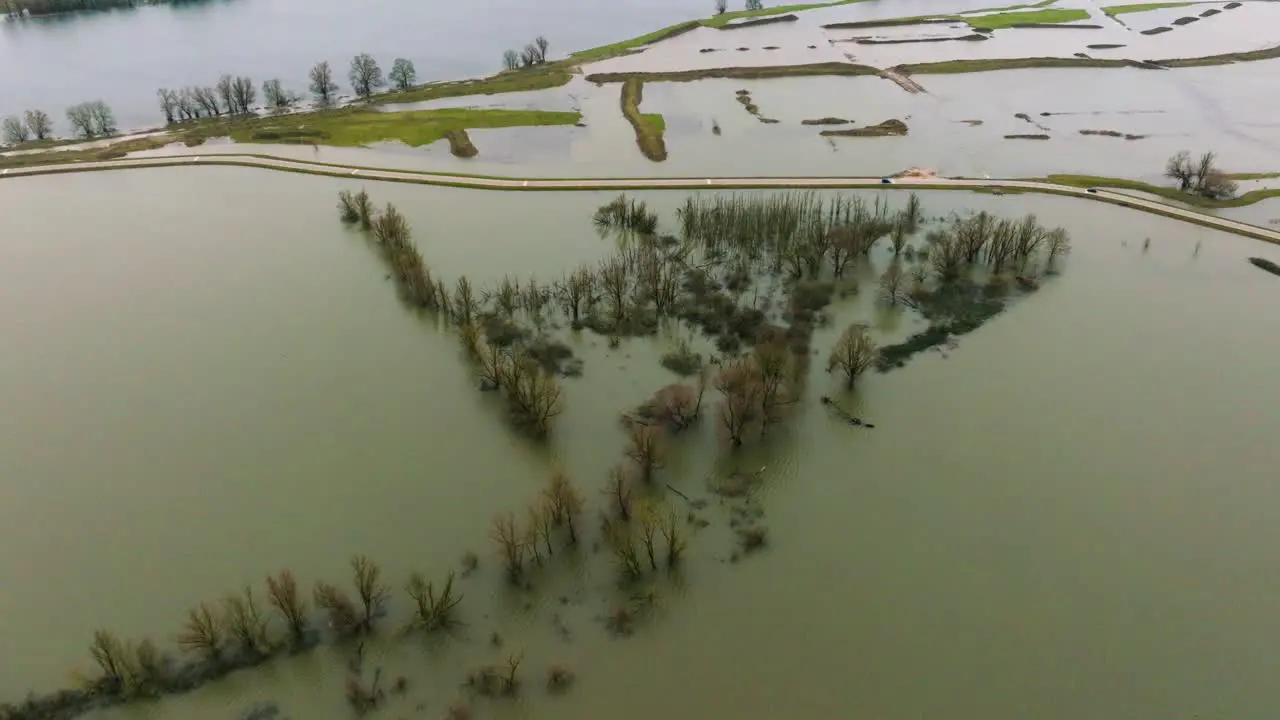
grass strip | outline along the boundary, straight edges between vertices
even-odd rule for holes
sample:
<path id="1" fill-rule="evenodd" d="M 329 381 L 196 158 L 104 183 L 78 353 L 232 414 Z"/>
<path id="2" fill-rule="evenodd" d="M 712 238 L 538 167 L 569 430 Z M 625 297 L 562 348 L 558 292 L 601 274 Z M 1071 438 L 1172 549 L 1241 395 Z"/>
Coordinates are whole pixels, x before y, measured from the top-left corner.
<path id="1" fill-rule="evenodd" d="M 1086 10 L 1080 9 L 1043 9 L 1034 11 L 1002 13 L 975 17 L 958 17 L 976 28 L 980 27 L 993 30 L 1008 28 L 1018 25 L 1030 23 L 1043 24 L 1059 24 L 1087 20 L 1090 16 Z"/>
<path id="2" fill-rule="evenodd" d="M 623 83 L 621 94 L 621 108 L 624 115 L 634 128 L 638 145 L 642 153 L 649 159 L 656 162 L 664 161 L 667 157 L 664 138 L 665 120 L 661 114 L 640 114 L 639 106 L 643 100 L 643 81 L 631 77 Z"/>
<path id="3" fill-rule="evenodd" d="M 1155 185 L 1142 181 L 1098 176 L 1067 174 L 1052 174 L 1042 178 L 1029 178 L 1036 182 L 1045 182 L 1076 187 L 1100 187 L 1136 191 L 1151 194 L 1180 203 L 1201 208 L 1232 208 L 1246 206 L 1269 198 L 1280 197 L 1280 189 L 1258 189 L 1249 191 L 1229 199 L 1214 199 L 1183 192 L 1175 188 Z M 1243 175 L 1269 175 L 1256 173 Z"/>
<path id="4" fill-rule="evenodd" d="M 429 84 L 404 90 L 373 95 L 372 102 L 378 104 L 389 104 L 419 102 L 445 98 L 475 95 L 485 95 L 550 89 L 566 85 L 572 77 L 570 64 L 562 61 L 533 67 L 506 71 L 487 77 Z"/>
<path id="5" fill-rule="evenodd" d="M 383 141 L 399 141 L 413 147 L 424 146 L 449 137 L 450 133 L 471 128 L 500 128 L 530 126 L 573 125 L 581 120 L 580 113 L 525 110 L 459 108 L 385 113 L 367 109 L 294 117 L 265 118 L 231 129 L 228 134 L 236 142 L 251 143 L 313 144 L 346 147 L 357 147 Z M 455 149 L 463 147 L 450 140 Z"/>
<path id="6" fill-rule="evenodd" d="M 1135 13 L 1168 8 L 1185 7 L 1195 4 L 1190 2 L 1167 2 L 1165 3 L 1153 3 L 1131 4 L 1105 6 L 1101 8 L 1104 13 L 1110 16 Z"/>

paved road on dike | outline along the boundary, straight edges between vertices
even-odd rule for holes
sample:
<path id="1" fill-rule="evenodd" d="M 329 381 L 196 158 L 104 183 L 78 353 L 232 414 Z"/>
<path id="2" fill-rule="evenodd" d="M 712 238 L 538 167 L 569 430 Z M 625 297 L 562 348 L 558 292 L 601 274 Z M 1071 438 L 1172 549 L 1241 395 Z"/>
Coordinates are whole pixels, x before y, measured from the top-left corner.
<path id="1" fill-rule="evenodd" d="M 920 187 L 924 189 L 1001 188 L 1045 192 L 1116 204 L 1274 243 L 1280 244 L 1280 231 L 1214 216 L 1126 193 L 1102 189 L 1092 192 L 1076 187 L 1045 182 L 998 179 L 907 178 L 895 179 L 891 185 L 883 184 L 878 177 L 782 177 L 665 178 L 657 177 L 580 179 L 484 177 L 328 164 L 258 155 L 222 154 L 218 155 L 133 158 L 0 170 L 0 179 L 63 173 L 197 165 L 238 166 L 380 181 L 406 182 L 494 190 L 596 190 L 770 188 L 812 189 L 835 188 L 878 188 L 883 189 Z"/>

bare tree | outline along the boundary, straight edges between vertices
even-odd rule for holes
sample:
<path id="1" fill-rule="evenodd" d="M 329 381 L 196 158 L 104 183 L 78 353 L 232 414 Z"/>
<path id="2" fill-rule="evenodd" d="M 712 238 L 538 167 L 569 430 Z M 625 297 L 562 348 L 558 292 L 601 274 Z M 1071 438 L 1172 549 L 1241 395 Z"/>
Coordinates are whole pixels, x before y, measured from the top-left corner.
<path id="1" fill-rule="evenodd" d="M 67 108 L 66 113 L 67 119 L 75 134 L 79 134 L 87 138 L 92 138 L 97 133 L 93 113 L 88 103 L 80 103 Z"/>
<path id="2" fill-rule="evenodd" d="M 223 106 L 228 114 L 234 114 L 236 106 L 235 95 L 234 90 L 235 78 L 227 73 L 221 76 L 216 85 L 217 96 L 221 98 Z M 201 102 L 199 96 L 199 88 L 192 88 L 195 93 L 197 102 Z"/>
<path id="3" fill-rule="evenodd" d="M 385 85 L 385 82 L 382 71 L 375 59 L 369 55 L 361 53 L 353 58 L 349 72 L 349 80 L 357 95 L 367 100 L 378 89 Z"/>
<path id="4" fill-rule="evenodd" d="M 23 120 L 17 116 L 9 116 L 4 119 L 0 131 L 2 134 L 5 142 L 11 145 L 17 145 L 28 140 L 30 136 L 29 129 Z"/>
<path id="5" fill-rule="evenodd" d="M 220 115 L 222 111 L 219 101 L 218 90 L 212 87 L 204 87 L 196 86 L 189 89 L 194 101 L 204 112 L 204 114 L 211 117 Z M 228 114 L 234 112 L 233 96 L 229 96 L 225 102 Z"/>
<path id="6" fill-rule="evenodd" d="M 521 64 L 525 67 L 532 67 L 538 64 L 538 48 L 530 42 L 521 52 Z"/>
<path id="7" fill-rule="evenodd" d="M 412 61 L 402 58 L 396 58 L 388 77 L 398 90 L 406 90 L 414 84 L 416 77 L 416 70 Z"/>
<path id="8" fill-rule="evenodd" d="M 1207 198 L 1220 199 L 1229 198 L 1235 195 L 1238 189 L 1238 184 L 1222 172 L 1212 169 L 1208 174 L 1199 179 L 1200 186 L 1199 193 Z"/>
<path id="9" fill-rule="evenodd" d="M 748 11 L 758 11 L 763 9 L 763 5 L 762 0 L 746 0 L 745 5 L 745 9 Z"/>
<path id="10" fill-rule="evenodd" d="M 727 0 L 715 0 L 715 10 L 717 15 L 724 14 L 727 10 Z"/>
<path id="11" fill-rule="evenodd" d="M 185 88 L 175 94 L 176 109 L 178 117 L 183 120 L 192 120 L 200 117 L 200 107 L 196 100 L 192 88 Z"/>
<path id="12" fill-rule="evenodd" d="M 98 135 L 113 135 L 115 132 L 115 114 L 111 110 L 111 106 L 100 100 L 96 100 L 88 103 L 88 110 L 93 120 L 93 127 Z"/>
<path id="13" fill-rule="evenodd" d="M 1168 159 L 1166 165 L 1165 176 L 1178 182 L 1180 190 L 1184 191 L 1191 188 L 1195 177 L 1195 171 L 1189 151 L 1183 150 Z"/>
<path id="14" fill-rule="evenodd" d="M 1213 173 L 1217 172 L 1215 164 L 1216 156 L 1216 152 L 1209 151 L 1204 153 L 1200 156 L 1195 164 L 1194 174 L 1195 180 L 1195 189 L 1197 193 L 1203 193 L 1206 181 Z"/>
<path id="15" fill-rule="evenodd" d="M 507 49 L 503 55 L 503 66 L 505 70 L 517 70 L 520 66 L 520 55 L 515 50 Z"/>
<path id="16" fill-rule="evenodd" d="M 867 325 L 855 323 L 849 326 L 839 339 L 828 360 L 828 372 L 838 369 L 845 374 L 848 388 L 852 389 L 858 377 L 873 365 L 879 355 L 878 348 L 870 336 Z"/>
<path id="17" fill-rule="evenodd" d="M 239 114 L 249 114 L 253 105 L 256 100 L 256 89 L 250 77 L 241 76 L 234 79 L 232 83 L 232 93 L 235 106 L 235 112 Z"/>
<path id="18" fill-rule="evenodd" d="M 1048 257 L 1047 256 L 1046 267 L 1050 273 L 1055 271 L 1055 264 L 1058 259 L 1070 253 L 1071 248 L 1069 236 L 1067 232 L 1064 228 L 1059 227 L 1048 232 L 1045 239 Z"/>
<path id="19" fill-rule="evenodd" d="M 285 89 L 280 79 L 271 79 L 264 82 L 262 87 L 263 99 L 267 106 L 279 109 L 286 109 L 296 104 L 301 99 L 297 94 Z"/>
<path id="20" fill-rule="evenodd" d="M 666 448 L 665 439 L 661 430 L 653 426 L 637 423 L 633 423 L 630 429 L 628 444 L 624 453 L 634 462 L 641 478 L 646 484 L 652 483 L 656 471 L 664 466 L 665 462 Z"/>
<path id="21" fill-rule="evenodd" d="M 549 42 L 545 37 L 540 35 L 535 39 L 534 44 L 538 51 L 538 55 L 539 63 L 545 63 L 547 60 L 547 54 L 549 47 Z"/>
<path id="22" fill-rule="evenodd" d="M 309 74 L 310 82 L 310 91 L 320 104 L 327 105 L 331 103 L 334 95 L 338 90 L 338 85 L 334 82 L 331 68 L 328 61 L 318 63 L 312 67 Z"/>
<path id="23" fill-rule="evenodd" d="M 890 305 L 897 305 L 904 297 L 904 286 L 905 276 L 898 262 L 893 262 L 882 275 L 879 282 L 881 300 Z"/>
<path id="24" fill-rule="evenodd" d="M 39 109 L 26 111 L 25 116 L 25 122 L 29 131 L 33 135 L 35 140 L 44 140 L 49 138 L 52 133 L 52 122 L 50 116 L 45 112 Z"/>
<path id="25" fill-rule="evenodd" d="M 166 124 L 171 124 L 175 122 L 177 110 L 177 93 L 167 88 L 161 88 L 157 90 L 157 95 L 160 106 L 165 118 Z"/>
<path id="26" fill-rule="evenodd" d="M 723 395 L 720 407 L 720 417 L 731 444 L 736 447 L 742 445 L 747 431 L 758 417 L 762 391 L 751 358 L 743 358 L 733 362 L 715 378 L 714 387 Z"/>

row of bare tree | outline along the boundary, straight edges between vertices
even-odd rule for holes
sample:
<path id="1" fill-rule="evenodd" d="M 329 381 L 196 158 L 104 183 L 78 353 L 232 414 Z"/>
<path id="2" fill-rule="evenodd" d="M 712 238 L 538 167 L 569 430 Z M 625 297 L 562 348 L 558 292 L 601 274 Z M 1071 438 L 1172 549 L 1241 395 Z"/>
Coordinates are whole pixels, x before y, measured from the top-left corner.
<path id="1" fill-rule="evenodd" d="M 251 114 L 258 97 L 257 90 L 251 78 L 228 75 L 222 76 L 214 86 L 190 86 L 178 89 L 160 88 L 157 94 L 166 123 L 184 122 L 206 117 Z M 375 58 L 362 53 L 352 59 L 348 75 L 352 88 L 359 97 L 367 99 L 388 83 Z M 309 73 L 309 91 L 319 105 L 332 105 L 339 89 L 329 62 L 321 62 L 312 67 Z M 264 81 L 261 87 L 263 102 L 268 109 L 285 110 L 292 108 L 302 101 L 303 95 L 287 88 L 279 78 Z M 397 57 L 389 74 L 390 81 L 399 91 L 411 88 L 416 79 L 416 70 L 412 61 Z"/>
<path id="2" fill-rule="evenodd" d="M 538 36 L 533 42 L 528 44 L 520 51 L 510 49 L 505 52 L 503 58 L 503 67 L 507 70 L 532 67 L 546 63 L 549 46 L 549 41 L 543 36 Z"/>
<path id="3" fill-rule="evenodd" d="M 117 131 L 115 116 L 109 105 L 99 100 L 72 105 L 65 113 L 74 134 L 87 138 L 101 137 L 113 134 Z M 0 124 L 0 134 L 7 145 L 15 146 L 32 140 L 41 141 L 54 138 L 52 120 L 48 114 L 41 110 L 28 110 L 20 117 L 16 115 L 7 117 Z"/>
<path id="4" fill-rule="evenodd" d="M 214 604 L 202 603 L 190 611 L 181 632 L 175 638 L 180 650 L 193 656 L 201 669 L 194 671 L 176 666 L 153 641 L 127 642 L 105 630 L 97 631 L 90 646 L 90 655 L 102 674 L 95 682 L 106 694 L 127 698 L 156 696 L 167 692 L 189 689 L 192 676 L 208 679 L 219 677 L 232 669 L 260 663 L 282 648 L 303 649 L 315 641 L 309 603 L 295 576 L 286 569 L 266 579 L 266 606 L 262 605 L 249 585 Z M 384 615 L 392 593 L 377 562 L 360 554 L 351 559 L 355 599 L 337 585 L 317 581 L 312 594 L 316 608 L 324 612 L 331 632 L 339 639 L 372 633 L 376 620 Z M 404 587 L 412 602 L 413 614 L 409 628 L 434 632 L 454 625 L 455 610 L 462 598 L 454 589 L 454 572 L 450 572 L 442 586 L 437 586 L 415 571 Z M 286 627 L 284 639 L 271 633 L 268 606 Z"/>
<path id="5" fill-rule="evenodd" d="M 13 145 L 18 145 L 33 139 L 39 141 L 49 139 L 52 135 L 52 119 L 43 110 L 27 110 L 23 116 L 7 116 L 0 125 L 0 131 L 6 144 Z"/>

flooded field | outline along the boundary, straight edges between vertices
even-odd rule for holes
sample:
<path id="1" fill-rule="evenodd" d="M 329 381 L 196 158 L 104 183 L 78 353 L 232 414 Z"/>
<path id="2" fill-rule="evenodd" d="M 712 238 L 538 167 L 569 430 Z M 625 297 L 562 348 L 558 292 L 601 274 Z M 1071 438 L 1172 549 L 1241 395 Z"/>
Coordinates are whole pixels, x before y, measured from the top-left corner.
<path id="1" fill-rule="evenodd" d="M 1032 177 L 1064 172 L 1135 178 L 1161 184 L 1166 158 L 1181 150 L 1214 150 L 1227 172 L 1268 171 L 1280 168 L 1280 144 L 1273 121 L 1280 104 L 1264 87 L 1280 66 L 1276 60 L 1217 67 L 1186 68 L 1163 72 L 1128 69 L 1036 69 L 920 77 L 928 92 L 912 95 L 888 80 L 874 77 L 809 77 L 763 80 L 710 79 L 683 83 L 652 82 L 645 85 L 643 110 L 664 115 L 668 159 L 660 164 L 649 161 L 635 147 L 634 132 L 619 110 L 619 84 L 596 85 L 577 79 L 559 90 L 439 101 L 414 105 L 414 109 L 465 106 L 582 110 L 584 127 L 539 127 L 471 131 L 480 156 L 465 160 L 450 156 L 445 142 L 419 149 L 385 144 L 368 149 L 266 145 L 173 146 L 141 155 L 202 154 L 254 152 L 350 165 L 530 177 L 757 175 L 878 175 L 920 164 L 952 176 Z M 847 119 L 860 126 L 901 118 L 910 129 L 907 137 L 825 138 L 804 120 L 831 116 Z M 747 113 L 734 95 L 748 89 L 761 114 L 779 122 L 770 125 Z M 1141 138 L 1132 139 L 1082 134 L 1082 130 L 1119 132 Z M 1009 140 L 1005 134 L 1046 134 L 1047 140 Z M 996 79 L 1011 92 L 992 96 L 987 90 Z"/>
<path id="2" fill-rule="evenodd" d="M 849 271 L 863 289 L 834 303 L 813 338 L 812 369 L 790 418 L 762 440 L 729 452 L 708 420 L 674 440 L 660 481 L 708 507 L 696 510 L 670 489 L 666 501 L 711 523 L 690 533 L 682 572 L 656 572 L 624 592 L 605 551 L 593 552 L 608 474 L 627 441 L 618 416 L 676 378 L 658 360 L 690 331 L 667 327 L 654 339 L 609 341 L 587 330 L 571 336 L 586 373 L 563 382 L 565 410 L 545 445 L 513 432 L 492 395 L 479 392 L 455 336 L 399 304 L 385 268 L 365 238 L 337 222 L 336 195 L 356 183 L 235 168 L 139 171 L 5 181 L 0 207 L 8 240 L 0 250 L 1 394 L 8 408 L 0 445 L 0 577 L 14 578 L 0 595 L 1 700 L 71 685 L 70 671 L 89 672 L 88 642 L 98 627 L 172 648 L 186 610 L 289 567 L 308 591 L 316 580 L 347 583 L 349 556 L 363 552 L 382 564 L 393 595 L 385 630 L 363 649 L 364 666 L 407 681 L 380 713 L 388 717 L 438 717 L 467 693 L 460 686 L 470 669 L 522 655 L 520 697 L 476 700 L 477 716 L 575 718 L 677 716 L 774 717 L 779 707 L 810 717 L 1268 717 L 1280 711 L 1276 685 L 1280 549 L 1271 429 L 1280 425 L 1280 388 L 1272 376 L 1280 319 L 1257 311 L 1280 298 L 1280 282 L 1243 261 L 1249 255 L 1280 260 L 1277 248 L 1109 206 L 1058 198 L 920 193 L 926 219 L 975 209 L 1067 228 L 1075 246 L 1062 271 L 946 352 L 920 354 L 900 370 L 866 376 L 852 395 L 820 370 L 845 324 L 863 319 L 884 344 L 922 329 L 915 312 L 874 303 L 875 278 L 892 262 L 884 242 Z M 579 264 L 612 256 L 618 240 L 596 234 L 591 217 L 613 194 L 512 194 L 371 184 L 370 194 L 403 210 L 427 263 L 448 284 L 462 274 L 489 288 L 508 272 L 550 280 Z M 100 718 L 222 720 L 268 700 L 292 718 L 350 718 L 342 691 L 352 652 L 331 645 L 239 672 L 187 695 L 100 712 Z M 535 571 L 532 591 L 509 588 L 489 528 L 494 515 L 527 507 L 561 466 L 586 495 L 585 543 Z M 462 581 L 456 635 L 399 637 L 411 603 L 400 588 L 415 569 L 438 582 L 471 551 L 480 568 Z M 768 546 L 737 561 L 733 527 L 746 512 L 768 529 Z M 748 501 L 709 493 L 708 478 L 762 470 Z M 675 232 L 683 193 L 636 194 L 660 213 L 659 232 Z M 877 428 L 850 428 L 817 401 L 832 394 Z M 611 634 L 604 619 L 623 605 L 637 616 L 629 638 Z M 543 688 L 556 664 L 578 676 L 563 695 Z M 796 112 L 759 86 L 761 110 Z M 903 206 L 904 194 L 867 192 L 858 197 Z"/>

